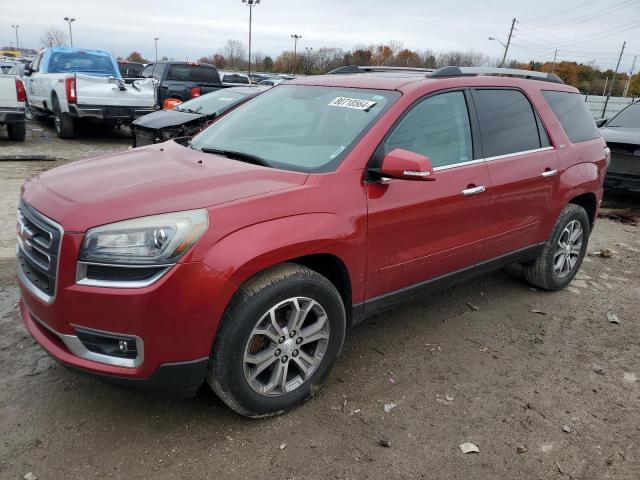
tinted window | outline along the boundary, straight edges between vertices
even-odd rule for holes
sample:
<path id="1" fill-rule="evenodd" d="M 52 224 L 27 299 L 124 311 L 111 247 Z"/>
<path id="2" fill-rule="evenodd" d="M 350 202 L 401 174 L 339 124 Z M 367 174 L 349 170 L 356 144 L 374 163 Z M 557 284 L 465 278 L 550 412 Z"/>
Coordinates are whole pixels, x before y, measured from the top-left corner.
<path id="1" fill-rule="evenodd" d="M 443 166 L 468 161 L 473 159 L 471 134 L 468 110 L 463 92 L 458 91 L 440 94 L 428 98 L 422 101 L 410 110 L 402 119 L 387 138 L 384 145 L 386 153 L 396 148 L 401 148 L 430 157 L 433 167 Z"/>
<path id="2" fill-rule="evenodd" d="M 246 76 L 241 75 L 237 74 L 224 74 L 223 81 L 226 83 L 250 84 L 248 77 Z"/>
<path id="3" fill-rule="evenodd" d="M 599 133 L 594 120 L 585 102 L 578 93 L 574 93 L 554 91 L 542 91 L 543 95 L 561 124 L 569 140 L 573 143 L 595 139 L 599 137 Z"/>
<path id="4" fill-rule="evenodd" d="M 215 68 L 200 65 L 182 64 L 174 64 L 170 66 L 166 79 L 172 81 L 187 81 L 205 83 L 220 83 L 218 73 Z"/>
<path id="5" fill-rule="evenodd" d="M 640 103 L 636 103 L 627 107 L 623 110 L 610 121 L 606 126 L 609 127 L 619 127 L 636 128 L 640 128 Z"/>
<path id="6" fill-rule="evenodd" d="M 474 97 L 481 131 L 483 152 L 485 158 L 526 151 L 540 148 L 541 143 L 536 120 L 531 104 L 522 92 L 514 90 L 483 90 L 474 91 Z"/>

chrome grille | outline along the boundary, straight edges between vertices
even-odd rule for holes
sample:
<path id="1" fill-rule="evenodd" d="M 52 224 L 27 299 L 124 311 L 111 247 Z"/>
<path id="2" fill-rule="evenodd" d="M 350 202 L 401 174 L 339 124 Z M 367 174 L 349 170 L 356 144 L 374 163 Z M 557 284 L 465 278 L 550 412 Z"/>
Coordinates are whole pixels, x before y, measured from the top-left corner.
<path id="1" fill-rule="evenodd" d="M 17 216 L 17 235 L 18 239 L 17 260 L 17 266 L 21 277 L 32 291 L 49 302 L 55 295 L 58 261 L 62 237 L 62 228 L 54 222 L 38 212 L 21 200 Z"/>

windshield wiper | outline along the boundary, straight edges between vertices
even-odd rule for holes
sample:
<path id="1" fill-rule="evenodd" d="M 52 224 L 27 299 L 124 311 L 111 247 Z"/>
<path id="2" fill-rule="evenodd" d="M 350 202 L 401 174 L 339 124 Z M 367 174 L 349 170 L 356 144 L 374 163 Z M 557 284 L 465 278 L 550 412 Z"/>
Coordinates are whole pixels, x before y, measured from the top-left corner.
<path id="1" fill-rule="evenodd" d="M 269 162 L 262 158 L 258 156 L 248 153 L 229 150 L 210 148 L 201 148 L 200 151 L 204 153 L 208 153 L 220 155 L 224 156 L 231 159 L 234 159 L 262 166 L 273 168 Z"/>

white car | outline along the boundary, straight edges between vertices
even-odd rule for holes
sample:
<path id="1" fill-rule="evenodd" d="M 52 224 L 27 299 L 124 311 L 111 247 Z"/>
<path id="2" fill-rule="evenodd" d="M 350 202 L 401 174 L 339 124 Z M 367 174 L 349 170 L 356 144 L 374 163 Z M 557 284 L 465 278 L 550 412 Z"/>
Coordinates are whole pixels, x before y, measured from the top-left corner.
<path id="1" fill-rule="evenodd" d="M 235 72 L 219 72 L 222 84 L 225 84 L 237 86 L 244 86 L 251 85 L 252 83 L 249 76 L 247 74 Z"/>
<path id="2" fill-rule="evenodd" d="M 60 138 L 71 138 L 74 134 L 75 123 L 80 119 L 89 118 L 115 124 L 128 124 L 143 115 L 155 111 L 157 102 L 156 97 L 156 81 L 152 79 L 142 79 L 126 85 L 120 74 L 117 63 L 109 52 L 76 48 L 50 47 L 39 53 L 30 67 L 25 69 L 28 106 L 29 112 L 35 116 L 42 115 L 53 115 L 56 132 Z"/>
<path id="3" fill-rule="evenodd" d="M 25 137 L 25 102 L 26 98 L 25 87 L 21 79 L 17 76 L 0 74 L 0 125 L 6 125 L 10 139 L 17 141 L 24 141 Z"/>

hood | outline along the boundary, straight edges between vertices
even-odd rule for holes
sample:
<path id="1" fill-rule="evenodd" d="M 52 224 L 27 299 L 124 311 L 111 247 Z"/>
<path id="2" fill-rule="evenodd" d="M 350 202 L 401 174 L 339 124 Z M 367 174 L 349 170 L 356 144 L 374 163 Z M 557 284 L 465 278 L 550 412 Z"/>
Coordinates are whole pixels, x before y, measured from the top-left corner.
<path id="1" fill-rule="evenodd" d="M 206 207 L 303 185 L 309 174 L 281 170 L 250 164 L 220 156 L 200 152 L 180 145 L 173 141 L 169 141 L 108 156 L 71 163 L 42 173 L 27 181 L 23 187 L 23 199 L 40 212 L 59 223 L 69 232 L 83 232 L 92 227 L 141 216 Z"/>
<path id="2" fill-rule="evenodd" d="M 604 138 L 606 142 L 617 143 L 640 144 L 640 128 L 618 127 L 612 128 L 604 127 L 600 129 L 601 136 Z"/>
<path id="3" fill-rule="evenodd" d="M 133 127 L 137 126 L 150 129 L 159 129 L 178 126 L 201 118 L 205 115 L 200 114 L 196 114 L 185 112 L 181 112 L 173 109 L 171 110 L 160 110 L 143 116 L 133 122 Z"/>

